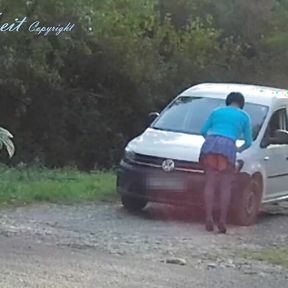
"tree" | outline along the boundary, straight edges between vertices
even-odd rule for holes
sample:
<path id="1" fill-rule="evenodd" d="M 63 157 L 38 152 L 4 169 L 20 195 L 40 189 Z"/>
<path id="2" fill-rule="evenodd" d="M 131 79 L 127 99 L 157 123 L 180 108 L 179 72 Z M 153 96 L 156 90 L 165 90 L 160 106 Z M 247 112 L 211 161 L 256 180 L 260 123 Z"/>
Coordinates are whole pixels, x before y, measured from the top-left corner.
<path id="1" fill-rule="evenodd" d="M 187 87 L 200 82 L 243 82 L 285 87 L 287 70 L 287 29 L 288 1 L 266 0 L 259 1 L 237 0 L 178 0 L 74 0 L 33 0 L 27 1 L 1 0 L 2 14 L 1 23 L 25 15 L 32 21 L 38 20 L 44 25 L 73 22 L 76 28 L 70 33 L 59 35 L 38 36 L 32 33 L 0 33 L 0 65 L 0 123 L 14 133 L 17 152 L 11 163 L 39 161 L 49 167 L 75 165 L 82 169 L 111 168 L 121 158 L 124 145 L 147 126 L 147 114 L 151 111 L 160 110 L 176 95 Z"/>

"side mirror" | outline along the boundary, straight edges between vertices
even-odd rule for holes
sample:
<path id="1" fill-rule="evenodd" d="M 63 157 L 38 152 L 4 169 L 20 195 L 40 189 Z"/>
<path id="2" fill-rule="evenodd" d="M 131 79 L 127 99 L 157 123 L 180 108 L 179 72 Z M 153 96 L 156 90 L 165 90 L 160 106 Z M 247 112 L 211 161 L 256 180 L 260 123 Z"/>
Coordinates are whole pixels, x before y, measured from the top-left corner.
<path id="1" fill-rule="evenodd" d="M 275 131 L 274 137 L 271 137 L 269 140 L 269 144 L 282 145 L 288 145 L 288 131 L 284 130 L 280 130 L 280 129 Z"/>
<path id="2" fill-rule="evenodd" d="M 161 115 L 157 112 L 151 112 L 150 114 L 149 112 L 149 117 L 152 123 L 152 121 L 153 121 Z"/>

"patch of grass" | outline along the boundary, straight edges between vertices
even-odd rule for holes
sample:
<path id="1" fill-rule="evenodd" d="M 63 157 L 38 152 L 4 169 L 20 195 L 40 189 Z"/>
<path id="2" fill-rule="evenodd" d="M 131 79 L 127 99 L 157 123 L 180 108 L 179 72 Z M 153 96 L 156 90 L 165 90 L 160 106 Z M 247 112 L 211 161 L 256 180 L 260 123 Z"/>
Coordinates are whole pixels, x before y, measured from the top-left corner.
<path id="1" fill-rule="evenodd" d="M 75 169 L 59 169 L 51 170 L 44 168 L 11 168 L 1 165 L 0 168 L 0 205 L 23 205 L 38 202 L 44 202 L 70 204 L 100 200 L 111 200 L 116 198 L 115 187 L 116 177 L 113 172 L 103 172 L 97 171 L 89 173 L 81 172 Z"/>
<path id="2" fill-rule="evenodd" d="M 264 249 L 257 251 L 245 251 L 243 254 L 244 257 L 247 258 L 266 262 L 272 264 L 283 266 L 283 267 L 288 268 L 288 247 L 279 247 L 281 248 L 276 248 Z"/>

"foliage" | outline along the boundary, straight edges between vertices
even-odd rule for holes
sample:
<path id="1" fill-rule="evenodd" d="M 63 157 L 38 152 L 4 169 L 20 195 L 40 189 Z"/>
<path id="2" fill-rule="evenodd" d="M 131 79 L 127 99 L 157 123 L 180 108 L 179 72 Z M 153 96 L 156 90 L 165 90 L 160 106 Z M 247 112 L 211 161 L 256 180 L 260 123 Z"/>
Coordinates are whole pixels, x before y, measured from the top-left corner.
<path id="1" fill-rule="evenodd" d="M 241 253 L 244 258 L 254 259 L 260 261 L 266 262 L 272 264 L 282 266 L 285 268 L 288 268 L 288 250 L 287 246 L 283 246 L 285 247 L 278 247 L 262 249 L 257 251 L 245 251 Z"/>
<path id="2" fill-rule="evenodd" d="M 1 186 L 0 191 L 0 205 L 23 205 L 41 202 L 45 202 L 67 204 L 75 204 L 96 201 L 109 201 L 115 199 L 115 176 L 113 172 L 98 172 L 84 173 L 70 168 L 51 170 L 39 167 L 27 167 L 18 165 L 16 168 L 9 168 L 1 164 L 0 169 L 1 177 L 0 182 Z"/>
<path id="3" fill-rule="evenodd" d="M 15 151 L 14 143 L 12 142 L 11 138 L 13 138 L 13 136 L 9 131 L 5 129 L 0 127 L 0 149 L 4 148 L 3 147 L 3 145 L 6 149 L 10 158 L 14 155 Z"/>
<path id="4" fill-rule="evenodd" d="M 11 163 L 23 162 L 28 163 L 39 162 L 50 167 L 61 167 L 67 165 L 75 165 L 82 169 L 93 169 L 99 167 L 113 167 L 120 159 L 123 147 L 129 139 L 141 132 L 148 123 L 147 112 L 161 109 L 169 100 L 186 87 L 203 81 L 244 82 L 285 87 L 287 66 L 287 30 L 288 0 L 265 0 L 261 1 L 239 0 L 220 0 L 216 2 L 211 0 L 73 0 L 31 0 L 27 1 L 1 0 L 2 13 L 1 23 L 26 15 L 30 21 L 38 20 L 44 25 L 73 22 L 77 28 L 71 32 L 57 36 L 50 34 L 45 37 L 22 31 L 13 33 L 0 32 L 1 45 L 0 50 L 0 123 L 16 135 L 17 154 Z"/>

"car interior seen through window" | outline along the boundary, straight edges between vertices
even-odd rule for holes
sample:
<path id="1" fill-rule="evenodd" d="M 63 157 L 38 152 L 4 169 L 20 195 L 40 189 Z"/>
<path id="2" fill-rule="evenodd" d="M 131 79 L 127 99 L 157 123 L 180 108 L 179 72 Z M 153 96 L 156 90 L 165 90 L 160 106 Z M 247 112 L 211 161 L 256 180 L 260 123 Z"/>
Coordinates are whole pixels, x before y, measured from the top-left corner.
<path id="1" fill-rule="evenodd" d="M 265 147 L 269 144 L 266 145 L 267 141 L 272 138 L 275 137 L 275 132 L 278 130 L 283 130 L 288 132 L 288 121 L 287 112 L 286 108 L 282 108 L 276 111 L 275 111 L 270 120 L 265 133 L 263 139 L 261 146 L 261 147 Z"/>
<path id="2" fill-rule="evenodd" d="M 213 110 L 218 107 L 224 106 L 225 104 L 223 99 L 204 97 L 181 96 L 174 101 L 168 106 L 157 120 L 152 124 L 152 128 L 162 130 L 199 135 L 201 128 Z M 256 139 L 268 112 L 268 107 L 258 104 L 250 103 L 246 103 L 244 109 L 251 117 L 253 129 L 253 139 Z"/>

